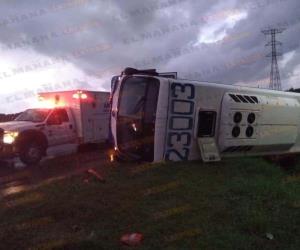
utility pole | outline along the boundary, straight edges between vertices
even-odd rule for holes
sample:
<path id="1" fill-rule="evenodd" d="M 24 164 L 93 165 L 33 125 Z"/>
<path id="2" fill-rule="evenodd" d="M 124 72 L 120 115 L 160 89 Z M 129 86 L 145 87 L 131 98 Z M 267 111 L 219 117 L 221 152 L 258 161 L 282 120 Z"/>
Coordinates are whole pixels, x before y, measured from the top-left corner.
<path id="1" fill-rule="evenodd" d="M 282 54 L 277 51 L 277 45 L 282 45 L 282 43 L 278 41 L 276 41 L 276 35 L 283 32 L 284 28 L 274 28 L 270 29 L 266 29 L 261 32 L 266 35 L 271 35 L 271 41 L 266 44 L 266 46 L 270 46 L 271 48 L 271 53 L 266 56 L 272 58 L 271 64 L 270 81 L 269 88 L 275 90 L 282 90 L 280 75 L 279 71 L 277 58 L 282 55 Z"/>

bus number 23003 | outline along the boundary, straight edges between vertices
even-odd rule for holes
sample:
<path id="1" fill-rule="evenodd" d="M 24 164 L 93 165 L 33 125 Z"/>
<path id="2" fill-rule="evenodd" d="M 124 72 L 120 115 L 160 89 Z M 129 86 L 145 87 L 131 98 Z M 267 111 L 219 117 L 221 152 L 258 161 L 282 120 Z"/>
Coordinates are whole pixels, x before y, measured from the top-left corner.
<path id="1" fill-rule="evenodd" d="M 194 85 L 190 84 L 178 83 L 172 83 L 170 89 L 169 117 L 168 122 L 168 129 L 166 145 L 166 150 L 165 159 L 168 160 L 179 161 L 188 160 L 192 141 L 192 133 L 194 124 L 195 96 L 195 89 Z"/>

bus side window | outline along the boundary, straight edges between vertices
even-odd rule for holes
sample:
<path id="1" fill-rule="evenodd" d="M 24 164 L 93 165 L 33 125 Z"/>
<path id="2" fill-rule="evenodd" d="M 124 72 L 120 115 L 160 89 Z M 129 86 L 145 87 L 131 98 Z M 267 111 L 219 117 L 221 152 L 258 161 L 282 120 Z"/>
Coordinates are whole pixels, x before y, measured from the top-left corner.
<path id="1" fill-rule="evenodd" d="M 197 132 L 198 137 L 212 137 L 215 135 L 215 131 L 216 119 L 217 113 L 214 111 L 201 111 L 199 112 L 198 127 L 198 134 Z"/>

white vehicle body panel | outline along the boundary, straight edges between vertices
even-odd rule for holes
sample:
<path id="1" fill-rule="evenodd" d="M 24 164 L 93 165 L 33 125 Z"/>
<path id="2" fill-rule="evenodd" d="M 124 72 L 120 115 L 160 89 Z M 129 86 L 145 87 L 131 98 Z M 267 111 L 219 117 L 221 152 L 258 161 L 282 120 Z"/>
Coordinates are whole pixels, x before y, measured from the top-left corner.
<path id="1" fill-rule="evenodd" d="M 12 121 L 10 122 L 6 122 L 0 123 L 0 128 L 1 128 L 6 131 L 16 131 L 21 132 L 28 129 L 31 129 L 37 125 L 41 124 L 43 123 L 35 123 L 27 121 L 20 121 L 18 122 Z"/>
<path id="2" fill-rule="evenodd" d="M 71 117 L 73 121 L 71 122 L 73 127 L 72 131 L 75 131 L 78 142 L 82 144 L 89 143 L 98 143 L 103 142 L 107 140 L 109 135 L 109 117 L 110 113 L 109 92 L 82 91 L 88 96 L 86 100 L 77 99 L 72 96 L 77 92 L 71 91 L 65 91 L 61 92 L 41 93 L 38 95 L 45 100 L 56 100 L 59 96 L 59 101 L 68 108 L 69 117 Z M 71 124 L 66 123 L 59 128 L 64 131 L 70 131 L 69 127 Z"/>
<path id="3" fill-rule="evenodd" d="M 157 78 L 160 82 L 160 87 L 155 124 L 154 145 L 154 161 L 170 160 L 174 161 L 189 160 L 218 161 L 225 157 L 232 156 L 281 154 L 294 153 L 300 152 L 300 94 L 296 93 L 244 87 L 238 86 L 194 81 L 164 78 L 155 76 L 135 75 L 134 76 Z M 214 134 L 210 136 L 199 135 L 201 121 L 199 117 L 200 112 L 216 113 L 215 118 Z M 118 148 L 117 133 L 117 120 L 119 96 L 123 78 L 120 79 L 120 83 L 113 94 L 111 124 L 116 149 Z M 238 124 L 232 120 L 236 112 L 242 113 L 242 119 Z M 255 121 L 251 124 L 247 120 L 250 113 L 255 114 Z M 237 125 L 240 132 L 237 137 L 233 137 L 233 129 Z M 248 127 L 252 127 L 253 131 L 252 136 L 247 136 Z M 235 100 L 229 95 L 240 95 L 242 99 Z"/>

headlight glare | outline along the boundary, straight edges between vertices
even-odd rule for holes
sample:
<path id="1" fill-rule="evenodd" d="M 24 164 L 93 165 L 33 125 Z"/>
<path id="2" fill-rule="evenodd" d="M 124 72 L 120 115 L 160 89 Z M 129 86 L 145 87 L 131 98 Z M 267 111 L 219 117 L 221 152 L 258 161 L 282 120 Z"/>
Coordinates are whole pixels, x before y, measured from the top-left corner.
<path id="1" fill-rule="evenodd" d="M 13 132 L 5 131 L 4 134 L 3 138 L 3 142 L 6 144 L 10 144 L 14 143 L 15 140 L 19 134 L 18 132 Z"/>

